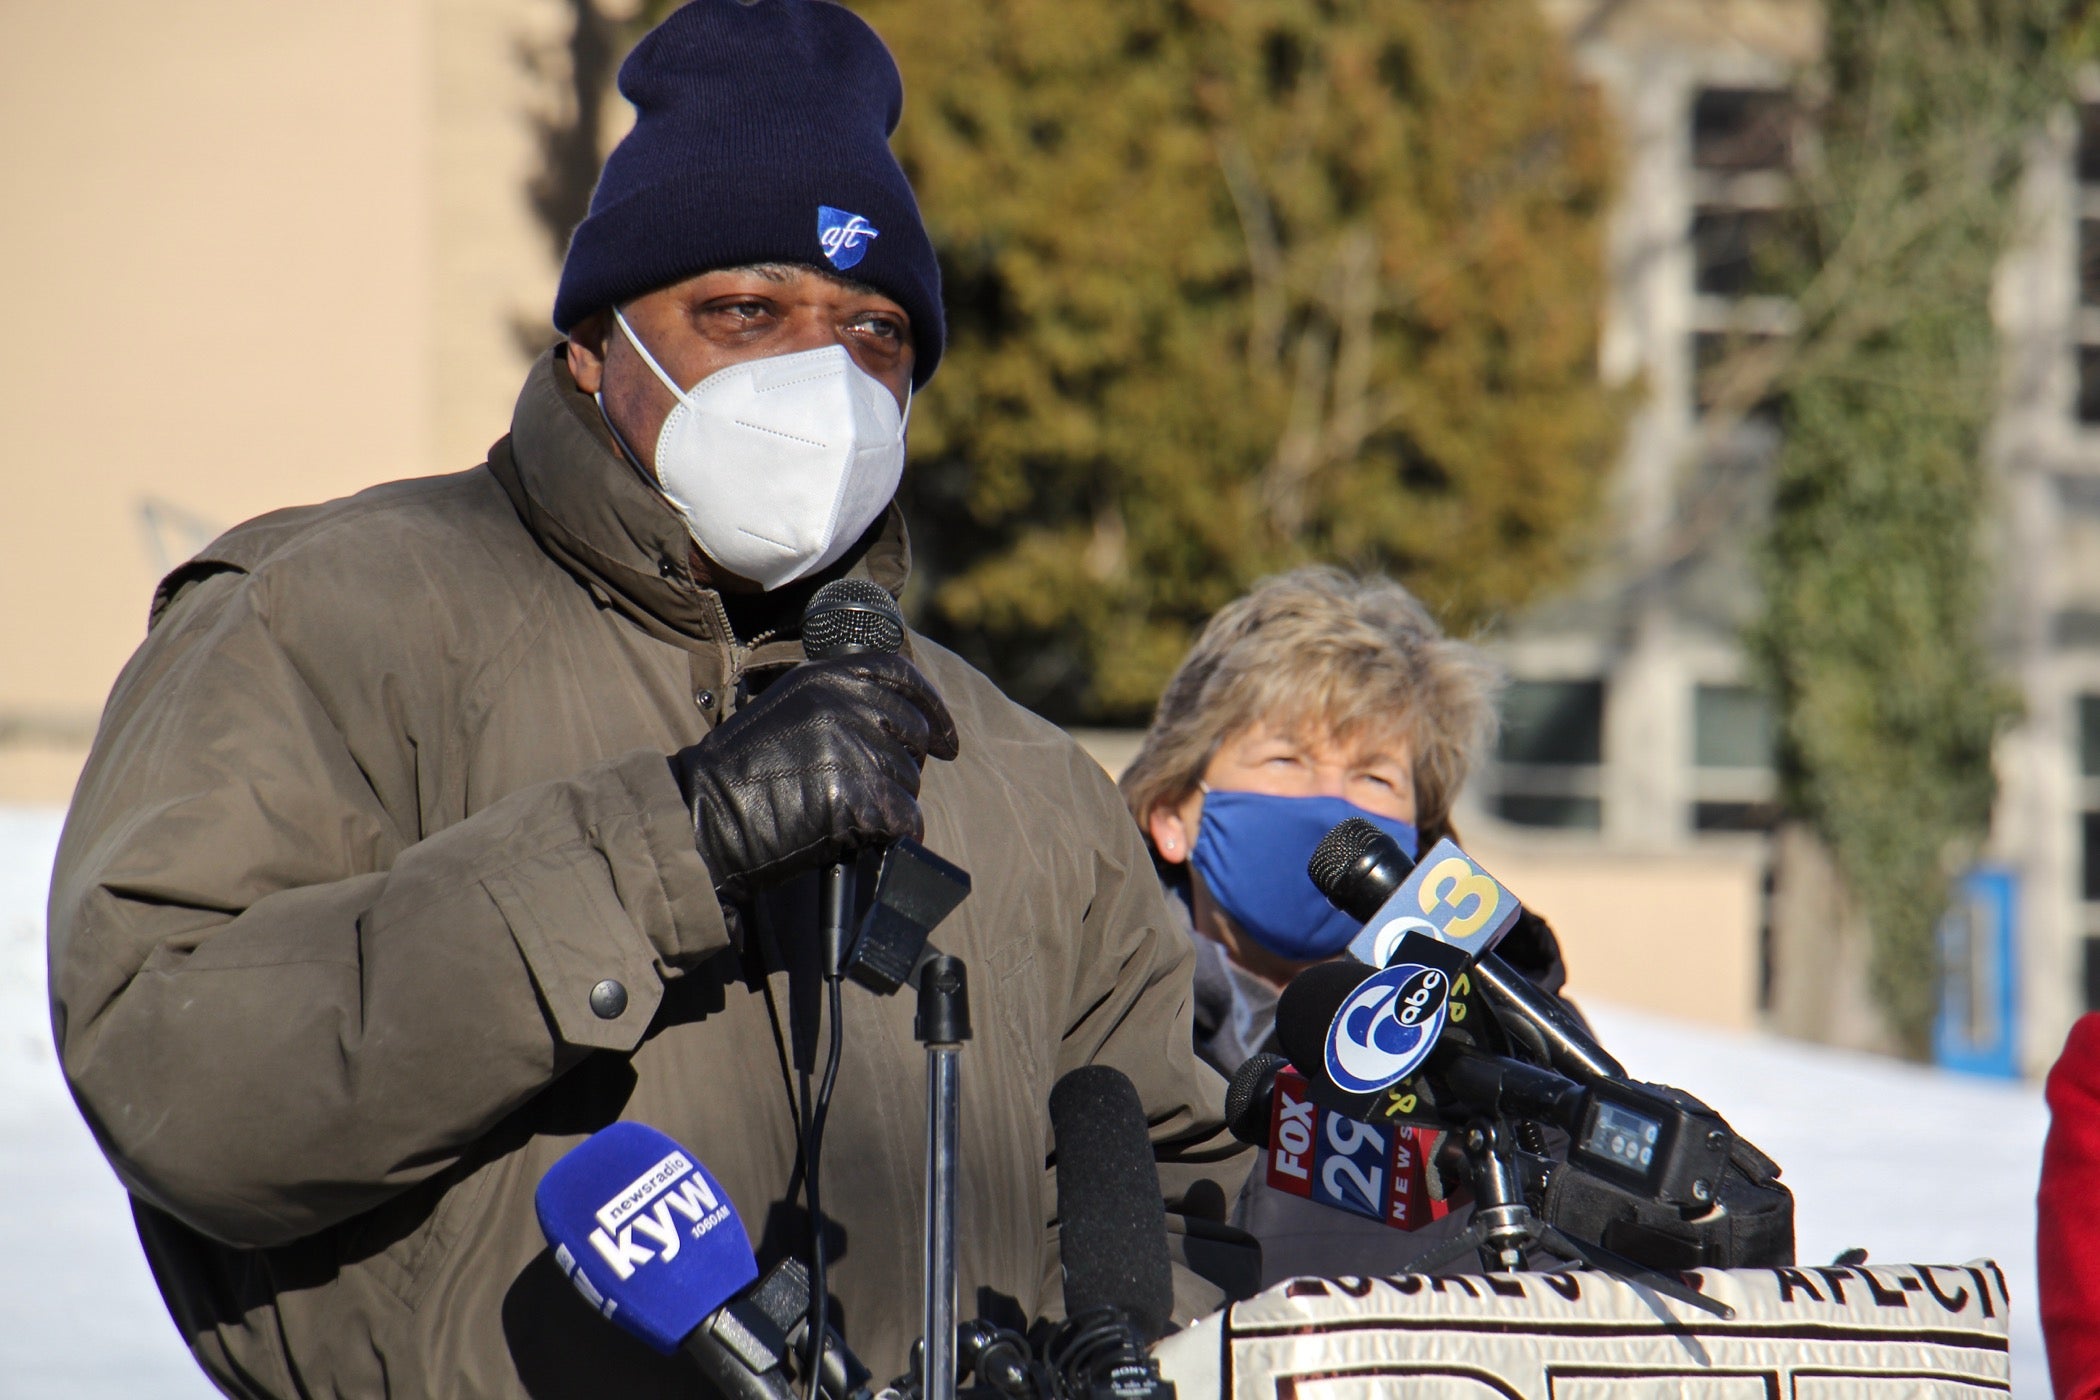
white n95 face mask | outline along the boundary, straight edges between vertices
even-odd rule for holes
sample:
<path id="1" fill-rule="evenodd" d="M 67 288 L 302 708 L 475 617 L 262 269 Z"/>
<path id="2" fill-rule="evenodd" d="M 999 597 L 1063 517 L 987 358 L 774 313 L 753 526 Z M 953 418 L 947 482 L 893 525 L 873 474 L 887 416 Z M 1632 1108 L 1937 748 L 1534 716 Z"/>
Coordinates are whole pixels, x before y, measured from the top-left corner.
<path id="1" fill-rule="evenodd" d="M 738 363 L 713 374 L 686 391 L 669 377 L 615 307 L 614 315 L 631 345 L 678 401 L 663 425 L 656 447 L 655 474 L 665 496 L 680 513 L 697 545 L 714 562 L 770 591 L 822 569 L 842 557 L 890 503 L 901 480 L 908 406 L 902 414 L 889 388 L 860 368 L 842 345 Z"/>

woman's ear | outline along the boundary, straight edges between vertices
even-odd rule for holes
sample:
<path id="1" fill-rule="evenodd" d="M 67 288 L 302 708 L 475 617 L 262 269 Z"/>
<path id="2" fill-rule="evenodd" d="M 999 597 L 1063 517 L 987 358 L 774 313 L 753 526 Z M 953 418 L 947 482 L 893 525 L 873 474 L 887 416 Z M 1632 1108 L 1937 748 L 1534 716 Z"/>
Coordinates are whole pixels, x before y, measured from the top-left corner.
<path id="1" fill-rule="evenodd" d="M 1185 863 L 1189 858 L 1193 838 L 1188 823 L 1176 808 L 1161 802 L 1152 808 L 1146 822 L 1146 830 L 1159 857 L 1171 864 Z"/>

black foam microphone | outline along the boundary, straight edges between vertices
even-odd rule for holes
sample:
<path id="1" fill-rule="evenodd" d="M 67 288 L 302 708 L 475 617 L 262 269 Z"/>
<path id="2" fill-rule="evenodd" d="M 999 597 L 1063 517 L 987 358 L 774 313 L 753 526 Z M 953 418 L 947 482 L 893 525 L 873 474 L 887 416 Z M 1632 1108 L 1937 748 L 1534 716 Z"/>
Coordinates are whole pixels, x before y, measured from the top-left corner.
<path id="1" fill-rule="evenodd" d="M 1360 921 L 1367 921 L 1391 898 L 1412 872 L 1415 864 L 1394 838 L 1363 817 L 1349 817 L 1329 830 L 1316 848 L 1308 864 L 1308 875 L 1330 902 Z"/>
<path id="2" fill-rule="evenodd" d="M 1131 1081 L 1114 1067 L 1089 1064 L 1065 1074 L 1052 1089 L 1049 1106 L 1057 1160 L 1056 1189 L 1061 1231 L 1064 1299 L 1069 1316 L 1104 1305 L 1121 1308 L 1144 1330 L 1148 1341 L 1163 1334 L 1172 1310 L 1173 1288 L 1162 1191 L 1143 1106 Z"/>
<path id="3" fill-rule="evenodd" d="M 1053 1089 L 1049 1104 L 1057 1159 L 1056 1182 L 1067 1321 L 1046 1341 L 1045 1358 L 1074 1400 L 1169 1400 L 1176 1393 L 1144 1348 L 1167 1331 L 1173 1304 L 1172 1266 L 1167 1247 L 1164 1203 L 1144 1109 L 1131 1080 L 1113 1067 L 1090 1064 L 1065 1074 Z"/>
<path id="4" fill-rule="evenodd" d="M 1492 952 L 1484 952 L 1472 965 L 1472 970 L 1495 1007 L 1505 1032 L 1555 1069 L 1582 1082 L 1626 1078 L 1624 1068 L 1601 1047 L 1573 1015 Z M 1308 865 L 1308 876 L 1333 905 L 1357 919 L 1369 922 L 1413 871 L 1415 863 L 1391 836 L 1363 818 L 1352 817 L 1333 827 L 1321 841 Z M 1306 1064 L 1285 1044 L 1295 1066 Z"/>
<path id="5" fill-rule="evenodd" d="M 1237 1140 L 1258 1147 L 1268 1148 L 1275 1086 L 1278 1074 L 1291 1066 L 1285 1056 L 1261 1052 L 1244 1061 L 1229 1081 L 1225 1107 L 1226 1126 Z"/>

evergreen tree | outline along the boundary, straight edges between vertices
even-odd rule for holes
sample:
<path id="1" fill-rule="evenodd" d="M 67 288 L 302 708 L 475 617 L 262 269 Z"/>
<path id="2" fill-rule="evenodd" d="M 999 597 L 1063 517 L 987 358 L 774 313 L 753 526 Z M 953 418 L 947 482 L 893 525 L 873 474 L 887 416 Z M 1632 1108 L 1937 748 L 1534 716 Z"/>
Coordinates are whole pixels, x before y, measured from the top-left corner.
<path id="1" fill-rule="evenodd" d="M 855 7 L 885 36 L 906 75 L 907 109 L 897 143 L 944 261 L 952 342 L 939 380 L 914 410 L 906 489 L 921 567 L 912 606 L 925 629 L 974 657 L 1021 699 L 1064 719 L 1142 720 L 1201 620 L 1261 575 L 1313 557 L 1391 569 L 1461 628 L 1516 605 L 1568 576 L 1619 439 L 1627 397 L 1600 385 L 1596 367 L 1611 148 L 1596 94 L 1577 80 L 1533 0 L 864 0 Z"/>

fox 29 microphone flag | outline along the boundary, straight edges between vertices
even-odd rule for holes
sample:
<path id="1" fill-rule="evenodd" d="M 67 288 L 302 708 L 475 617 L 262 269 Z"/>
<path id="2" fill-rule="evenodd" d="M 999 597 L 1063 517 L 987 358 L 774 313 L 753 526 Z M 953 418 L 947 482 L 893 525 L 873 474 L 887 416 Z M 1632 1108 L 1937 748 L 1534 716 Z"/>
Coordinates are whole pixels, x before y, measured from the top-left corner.
<path id="1" fill-rule="evenodd" d="M 599 1131 L 556 1162 L 540 1181 L 535 1200 L 540 1225 L 564 1273 L 594 1307 L 664 1354 L 673 1354 L 692 1330 L 758 1277 L 757 1265 L 740 1220 L 721 1185 L 676 1142 L 658 1130 L 639 1123 L 619 1122 Z"/>

